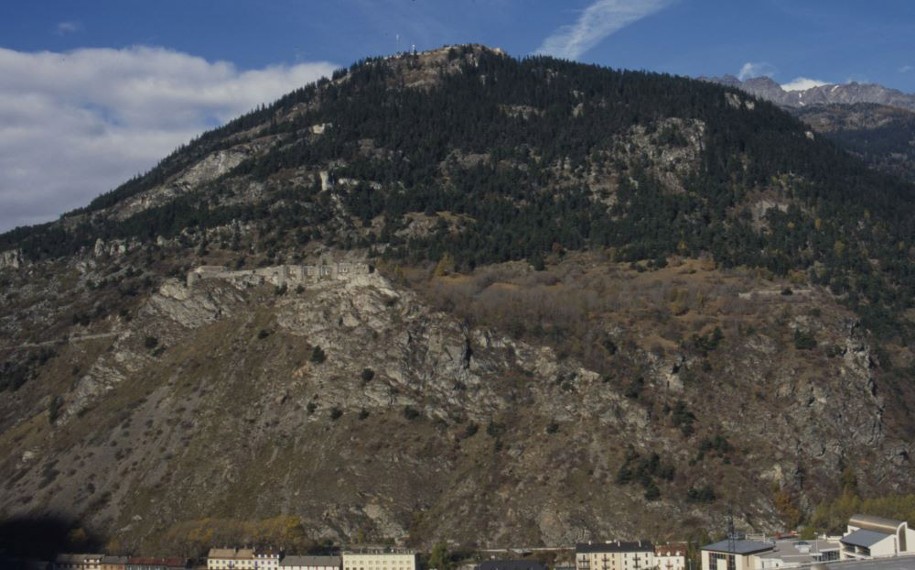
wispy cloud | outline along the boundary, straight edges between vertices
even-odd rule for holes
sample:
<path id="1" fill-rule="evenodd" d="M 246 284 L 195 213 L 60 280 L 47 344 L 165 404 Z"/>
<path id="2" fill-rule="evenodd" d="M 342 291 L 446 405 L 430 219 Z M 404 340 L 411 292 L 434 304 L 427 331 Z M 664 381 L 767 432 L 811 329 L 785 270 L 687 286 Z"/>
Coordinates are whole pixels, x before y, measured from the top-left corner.
<path id="1" fill-rule="evenodd" d="M 771 77 L 777 72 L 775 66 L 766 62 L 748 62 L 743 65 L 738 73 L 738 78 L 742 81 L 751 78 L 764 76 Z"/>
<path id="2" fill-rule="evenodd" d="M 332 72 L 334 65 L 320 62 L 243 71 L 226 62 L 211 62 L 187 54 L 158 48 L 135 47 L 126 49 L 84 49 L 63 53 L 29 53 L 0 48 L 0 185 L 0 230 L 52 219 L 67 210 L 84 205 L 95 196 L 114 187 L 134 175 L 148 169 L 175 148 L 205 130 Z"/>
<path id="3" fill-rule="evenodd" d="M 587 7 L 574 24 L 562 26 L 544 40 L 535 53 L 549 55 L 572 60 L 576 59 L 593 48 L 604 39 L 621 29 L 641 19 L 657 12 L 674 3 L 677 0 L 597 0 Z"/>
<path id="4" fill-rule="evenodd" d="M 781 84 L 782 89 L 786 91 L 801 91 L 824 85 L 830 84 L 827 82 L 809 78 L 802 77 L 798 77 L 787 83 Z"/>
<path id="5" fill-rule="evenodd" d="M 58 23 L 55 29 L 56 35 L 65 35 L 74 33 L 78 32 L 82 30 L 82 23 L 75 21 L 64 21 Z"/>
<path id="6" fill-rule="evenodd" d="M 908 73 L 914 70 L 915 70 L 915 66 L 909 65 L 903 65 L 898 69 L 899 73 L 904 73 L 902 74 Z"/>

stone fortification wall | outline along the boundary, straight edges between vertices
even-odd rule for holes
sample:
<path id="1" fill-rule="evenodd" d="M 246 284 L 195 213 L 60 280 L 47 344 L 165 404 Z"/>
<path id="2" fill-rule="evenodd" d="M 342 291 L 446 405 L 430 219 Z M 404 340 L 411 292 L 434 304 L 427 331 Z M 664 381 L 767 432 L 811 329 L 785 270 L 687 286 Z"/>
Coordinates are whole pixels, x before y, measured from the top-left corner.
<path id="1" fill-rule="evenodd" d="M 270 283 L 276 286 L 288 286 L 326 280 L 345 279 L 351 276 L 372 273 L 373 267 L 366 263 L 352 263 L 342 262 L 338 263 L 317 265 L 285 265 L 233 271 L 220 266 L 201 266 L 189 272 L 187 278 L 187 283 L 189 287 L 204 279 L 219 279 L 231 281 L 235 283 L 256 286 Z"/>

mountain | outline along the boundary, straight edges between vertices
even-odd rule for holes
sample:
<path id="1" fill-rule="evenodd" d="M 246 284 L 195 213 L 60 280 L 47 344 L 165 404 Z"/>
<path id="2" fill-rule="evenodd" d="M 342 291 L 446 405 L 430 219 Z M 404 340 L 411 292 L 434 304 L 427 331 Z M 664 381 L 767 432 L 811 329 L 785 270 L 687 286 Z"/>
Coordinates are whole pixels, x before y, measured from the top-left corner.
<path id="1" fill-rule="evenodd" d="M 874 169 L 915 182 L 915 112 L 895 107 L 866 103 L 849 105 L 831 105 L 797 108 L 792 112 L 799 118 L 810 125 L 816 131 L 824 134 Z"/>
<path id="2" fill-rule="evenodd" d="M 730 75 L 702 79 L 736 88 L 781 106 L 811 126 L 816 132 L 824 134 L 841 147 L 861 159 L 873 169 L 915 182 L 914 152 L 915 146 L 915 96 L 874 84 L 828 84 L 804 90 L 787 91 L 769 77 L 752 78 L 742 81 Z"/>
<path id="3" fill-rule="evenodd" d="M 304 548 L 323 543 L 402 542 L 418 545 L 563 545 L 585 538 L 694 537 L 722 531 L 721 518 L 731 509 L 742 528 L 771 531 L 807 520 L 817 504 L 845 492 L 876 496 L 915 489 L 910 462 L 915 426 L 911 347 L 914 187 L 868 168 L 782 110 L 733 88 L 664 75 L 608 69 L 539 57 L 517 60 L 493 49 L 471 45 L 362 61 L 203 135 L 166 158 L 157 167 L 54 222 L 0 235 L 2 390 L 0 394 L 0 515 L 8 519 L 59 517 L 116 552 L 197 553 L 211 544 L 266 542 Z"/>
<path id="4" fill-rule="evenodd" d="M 876 84 L 862 84 L 855 82 L 843 84 L 825 84 L 806 89 L 787 91 L 771 78 L 764 76 L 742 80 L 730 75 L 719 77 L 704 78 L 700 79 L 740 89 L 753 95 L 786 107 L 805 107 L 827 105 L 849 105 L 866 103 L 900 108 L 915 112 L 915 95 L 905 93 Z"/>

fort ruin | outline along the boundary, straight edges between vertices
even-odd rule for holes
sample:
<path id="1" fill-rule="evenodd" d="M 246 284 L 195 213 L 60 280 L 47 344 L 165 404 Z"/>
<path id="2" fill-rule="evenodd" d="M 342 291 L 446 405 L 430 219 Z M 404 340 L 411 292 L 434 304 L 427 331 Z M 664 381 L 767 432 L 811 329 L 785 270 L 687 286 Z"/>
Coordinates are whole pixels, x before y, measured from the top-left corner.
<path id="1" fill-rule="evenodd" d="M 331 264 L 313 265 L 285 265 L 265 267 L 245 270 L 229 270 L 222 266 L 200 266 L 190 271 L 187 276 L 187 286 L 192 287 L 201 280 L 212 279 L 227 280 L 237 284 L 252 286 L 271 284 L 278 287 L 317 282 L 323 280 L 331 280 L 346 279 L 353 276 L 371 274 L 375 269 L 367 263 L 358 263 L 340 262 Z"/>

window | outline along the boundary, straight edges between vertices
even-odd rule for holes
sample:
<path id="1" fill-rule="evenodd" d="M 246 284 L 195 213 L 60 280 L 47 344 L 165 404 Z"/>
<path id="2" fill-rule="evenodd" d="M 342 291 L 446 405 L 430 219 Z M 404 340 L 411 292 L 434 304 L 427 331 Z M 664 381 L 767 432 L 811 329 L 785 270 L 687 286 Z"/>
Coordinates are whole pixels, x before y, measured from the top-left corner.
<path id="1" fill-rule="evenodd" d="M 735 556 L 731 554 L 720 553 L 714 552 L 710 552 L 709 556 L 710 566 L 710 570 L 717 570 L 719 567 L 719 561 L 722 560 L 726 563 L 725 570 L 736 570 L 736 565 Z"/>

